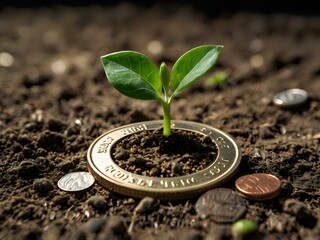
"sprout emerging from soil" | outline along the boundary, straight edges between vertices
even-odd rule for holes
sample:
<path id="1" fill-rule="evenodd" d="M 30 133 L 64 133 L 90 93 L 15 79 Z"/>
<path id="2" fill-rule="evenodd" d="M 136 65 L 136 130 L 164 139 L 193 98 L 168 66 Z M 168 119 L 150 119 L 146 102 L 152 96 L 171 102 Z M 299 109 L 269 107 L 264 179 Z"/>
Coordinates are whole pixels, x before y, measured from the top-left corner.
<path id="1" fill-rule="evenodd" d="M 171 104 L 175 96 L 190 86 L 212 69 L 216 62 L 219 56 L 223 46 L 219 45 L 203 45 L 190 50 L 181 56 L 176 62 L 169 73 L 166 63 L 162 63 L 159 70 L 151 60 L 141 53 L 133 51 L 125 51 L 115 52 L 101 57 L 101 61 L 107 77 L 111 85 L 123 94 L 134 99 L 147 100 L 159 100 L 162 106 L 164 115 L 163 120 L 163 135 L 167 137 L 171 134 L 170 114 Z"/>

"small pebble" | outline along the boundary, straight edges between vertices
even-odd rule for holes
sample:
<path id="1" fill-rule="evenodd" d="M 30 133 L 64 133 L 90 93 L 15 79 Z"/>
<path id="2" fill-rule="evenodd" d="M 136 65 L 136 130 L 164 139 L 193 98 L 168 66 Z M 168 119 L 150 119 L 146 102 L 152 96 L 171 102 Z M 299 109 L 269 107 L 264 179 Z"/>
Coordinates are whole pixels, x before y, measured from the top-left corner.
<path id="1" fill-rule="evenodd" d="M 154 41 L 150 41 L 147 45 L 147 48 L 149 52 L 155 55 L 156 55 L 160 54 L 163 50 L 163 46 L 161 42 L 157 40 L 152 40 Z"/>
<path id="2" fill-rule="evenodd" d="M 51 65 L 51 69 L 53 73 L 59 75 L 65 73 L 65 72 L 67 68 L 65 61 L 61 60 L 58 60 L 54 61 Z"/>
<path id="3" fill-rule="evenodd" d="M 105 211 L 107 209 L 108 205 L 106 199 L 102 196 L 92 196 L 92 197 L 88 199 L 87 203 L 94 208 L 99 211 Z"/>
<path id="4" fill-rule="evenodd" d="M 60 132 L 64 131 L 67 127 L 67 125 L 61 121 L 57 119 L 50 118 L 47 123 L 47 126 L 50 131 L 56 132 Z"/>
<path id="5" fill-rule="evenodd" d="M 135 213 L 144 213 L 149 212 L 153 210 L 158 206 L 158 201 L 157 203 L 156 199 L 149 197 L 144 197 L 139 203 L 134 210 Z"/>
<path id="6" fill-rule="evenodd" d="M 259 67 L 263 66 L 264 62 L 264 59 L 262 55 L 260 54 L 257 54 L 253 55 L 250 59 L 250 63 L 253 68 L 261 68 Z"/>
<path id="7" fill-rule="evenodd" d="M 104 227 L 106 223 L 106 218 L 102 217 L 95 217 L 90 219 L 84 224 L 83 228 L 85 231 L 86 232 L 90 234 L 91 233 L 95 233 L 95 234 L 100 232 Z"/>
<path id="8" fill-rule="evenodd" d="M 69 195 L 59 195 L 55 196 L 52 200 L 52 202 L 56 205 L 62 206 L 64 207 L 69 205 L 70 200 L 71 200 Z"/>
<path id="9" fill-rule="evenodd" d="M 114 157 L 115 157 L 116 160 L 124 160 L 129 158 L 130 156 L 129 151 L 126 150 L 122 148 L 121 148 L 117 150 L 117 152 Z"/>
<path id="10" fill-rule="evenodd" d="M 283 210 L 291 215 L 296 217 L 296 218 L 300 224 L 306 227 L 312 228 L 316 225 L 317 219 L 313 214 L 311 210 L 307 207 L 307 205 L 302 202 L 299 201 L 294 199 L 287 199 L 284 204 L 283 209 Z"/>
<path id="11" fill-rule="evenodd" d="M 0 55 L 0 66 L 5 67 L 11 67 L 13 65 L 14 61 L 14 57 L 9 53 L 5 52 L 1 52 Z"/>
<path id="12" fill-rule="evenodd" d="M 110 216 L 107 220 L 107 222 L 106 229 L 117 235 L 119 235 L 125 233 L 127 229 L 126 225 L 125 225 L 123 217 L 119 216 Z"/>
<path id="13" fill-rule="evenodd" d="M 33 187 L 36 192 L 42 193 L 46 193 L 54 189 L 53 183 L 49 180 L 45 178 L 39 178 L 41 179 L 36 179 L 33 184 Z"/>
<path id="14" fill-rule="evenodd" d="M 68 172 L 75 166 L 73 162 L 69 160 L 64 160 L 57 165 L 57 166 L 60 170 L 64 172 Z"/>
<path id="15" fill-rule="evenodd" d="M 32 178 L 36 176 L 40 173 L 40 169 L 38 164 L 34 162 L 29 160 L 24 160 L 26 161 L 22 161 L 17 168 L 19 176 L 23 177 L 24 178 Z"/>
<path id="16" fill-rule="evenodd" d="M 40 133 L 38 141 L 40 145 L 41 146 L 46 150 L 58 152 L 60 152 L 64 151 L 65 147 L 65 143 L 66 141 L 65 137 L 61 134 L 54 132 L 50 131 L 47 131 Z"/>

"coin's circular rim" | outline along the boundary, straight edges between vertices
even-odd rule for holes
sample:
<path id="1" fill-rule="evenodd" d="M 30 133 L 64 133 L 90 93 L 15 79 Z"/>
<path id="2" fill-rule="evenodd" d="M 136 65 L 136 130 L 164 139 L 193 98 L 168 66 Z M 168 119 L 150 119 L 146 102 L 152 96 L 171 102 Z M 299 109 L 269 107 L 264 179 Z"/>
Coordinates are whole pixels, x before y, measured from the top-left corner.
<path id="1" fill-rule="evenodd" d="M 241 195 L 246 198 L 259 201 L 269 200 L 276 197 L 280 193 L 281 189 L 281 180 L 277 177 L 271 174 L 267 173 L 251 173 L 253 174 L 249 174 L 239 177 L 235 182 L 236 191 Z M 266 176 L 270 177 L 275 180 L 274 183 L 276 183 L 277 186 L 271 191 L 267 193 L 256 192 L 252 192 L 241 189 L 241 187 L 239 187 L 239 181 L 243 179 L 248 177 L 249 176 L 261 176 L 265 177 Z"/>
<path id="2" fill-rule="evenodd" d="M 216 145 L 218 149 L 218 153 L 217 157 L 209 166 L 202 170 L 192 174 L 176 177 L 169 177 L 165 178 L 157 177 L 149 177 L 131 173 L 121 168 L 112 160 L 111 153 L 112 146 L 121 139 L 127 136 L 141 131 L 161 128 L 163 125 L 163 121 L 159 120 L 148 121 L 135 123 L 122 126 L 109 131 L 103 134 L 92 142 L 87 152 L 87 165 L 89 170 L 99 184 L 111 190 L 121 194 L 133 197 L 142 198 L 146 196 L 154 197 L 163 200 L 178 200 L 193 197 L 205 191 L 215 187 L 220 186 L 234 176 L 239 167 L 241 159 L 241 153 L 237 144 L 233 138 L 228 134 L 220 130 L 203 123 L 179 120 L 171 120 L 172 128 L 196 132 L 209 136 Z"/>
<path id="3" fill-rule="evenodd" d="M 78 171 L 76 172 L 71 172 L 66 174 L 60 178 L 57 184 L 60 189 L 67 192 L 80 192 L 85 190 L 91 187 L 92 187 L 95 182 L 95 178 L 94 177 L 90 171 L 89 172 L 87 171 Z M 92 177 L 92 180 L 89 186 L 87 186 L 84 188 L 77 190 L 72 190 L 65 188 L 61 185 L 61 182 L 67 177 L 71 175 L 75 175 L 80 173 L 81 174 L 86 174 L 91 177 Z"/>
<path id="4" fill-rule="evenodd" d="M 273 98 L 273 104 L 282 108 L 288 108 L 288 109 L 292 108 L 296 108 L 301 106 L 305 104 L 309 97 L 308 92 L 302 89 L 298 88 L 293 88 L 285 90 L 284 90 L 275 94 Z M 288 103 L 283 102 L 279 97 L 280 96 L 289 92 L 292 92 L 301 95 L 303 98 L 303 100 L 299 102 L 291 103 L 290 102 Z"/>

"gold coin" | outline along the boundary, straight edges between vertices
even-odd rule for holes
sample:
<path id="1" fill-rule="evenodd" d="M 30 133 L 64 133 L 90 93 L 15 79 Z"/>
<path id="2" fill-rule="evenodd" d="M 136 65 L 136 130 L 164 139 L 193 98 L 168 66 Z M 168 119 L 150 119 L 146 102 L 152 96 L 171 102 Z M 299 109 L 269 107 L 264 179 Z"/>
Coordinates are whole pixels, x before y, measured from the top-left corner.
<path id="1" fill-rule="evenodd" d="M 177 120 L 172 122 L 172 128 L 196 132 L 211 138 L 218 148 L 217 158 L 213 160 L 211 164 L 202 170 L 194 173 L 177 177 L 149 177 L 136 174 L 127 171 L 119 167 L 112 159 L 111 150 L 114 145 L 121 139 L 141 131 L 157 129 L 161 128 L 163 123 L 160 119 L 153 121 L 148 121 L 131 124 L 116 128 L 105 133 L 93 141 L 88 150 L 87 155 L 87 162 L 88 168 L 99 184 L 111 190 L 121 194 L 133 197 L 142 198 L 146 196 L 157 198 L 161 200 L 175 200 L 191 198 L 209 189 L 220 186 L 230 179 L 236 172 L 239 166 L 241 159 L 241 155 L 238 145 L 229 134 L 205 124 L 194 122 Z"/>

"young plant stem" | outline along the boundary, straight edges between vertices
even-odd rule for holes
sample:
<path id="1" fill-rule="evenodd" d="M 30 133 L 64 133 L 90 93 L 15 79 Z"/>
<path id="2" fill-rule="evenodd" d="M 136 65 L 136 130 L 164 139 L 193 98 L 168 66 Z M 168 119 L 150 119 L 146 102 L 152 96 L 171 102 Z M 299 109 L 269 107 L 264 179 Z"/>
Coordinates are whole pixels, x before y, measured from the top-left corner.
<path id="1" fill-rule="evenodd" d="M 170 102 L 163 101 L 162 104 L 164 116 L 163 117 L 163 134 L 166 138 L 167 137 L 171 135 L 171 128 L 170 111 Z"/>
<path id="2" fill-rule="evenodd" d="M 163 90 L 163 100 L 161 97 L 161 102 L 163 109 L 164 116 L 163 135 L 166 137 L 170 136 L 171 132 L 170 114 L 170 110 L 172 99 L 173 98 L 169 97 L 169 90 L 170 76 L 166 64 L 163 62 L 160 67 L 160 71 L 159 72 Z"/>

